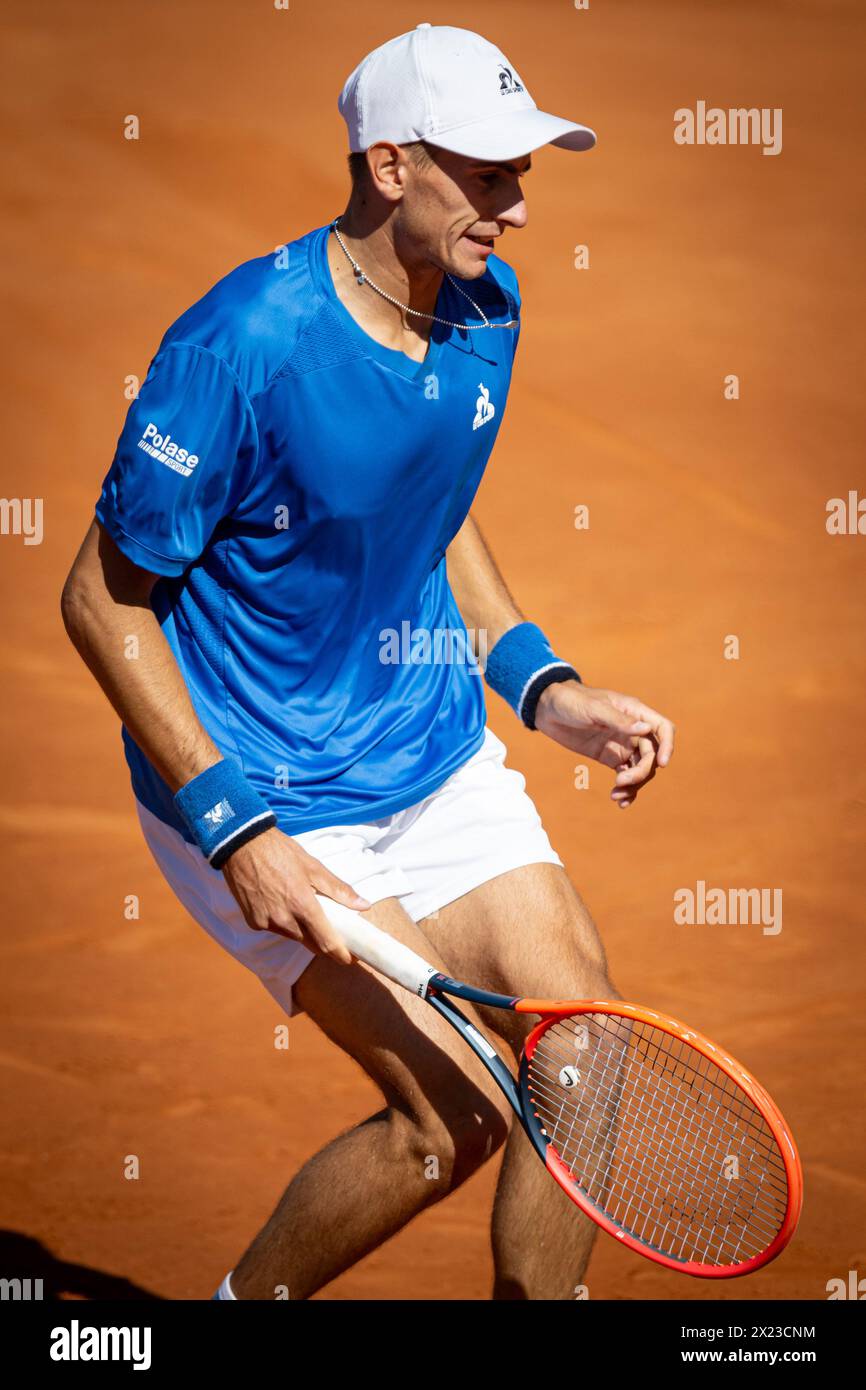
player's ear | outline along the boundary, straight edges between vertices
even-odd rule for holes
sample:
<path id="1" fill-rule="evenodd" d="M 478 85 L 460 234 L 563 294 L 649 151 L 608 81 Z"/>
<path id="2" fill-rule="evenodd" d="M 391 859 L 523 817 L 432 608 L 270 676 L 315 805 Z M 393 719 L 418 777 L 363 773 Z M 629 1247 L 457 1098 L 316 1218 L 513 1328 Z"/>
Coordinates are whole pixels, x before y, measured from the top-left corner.
<path id="1" fill-rule="evenodd" d="M 402 199 L 410 172 L 411 160 L 405 149 L 390 142 L 381 141 L 367 149 L 367 162 L 371 183 L 376 190 L 386 201 L 396 203 Z"/>

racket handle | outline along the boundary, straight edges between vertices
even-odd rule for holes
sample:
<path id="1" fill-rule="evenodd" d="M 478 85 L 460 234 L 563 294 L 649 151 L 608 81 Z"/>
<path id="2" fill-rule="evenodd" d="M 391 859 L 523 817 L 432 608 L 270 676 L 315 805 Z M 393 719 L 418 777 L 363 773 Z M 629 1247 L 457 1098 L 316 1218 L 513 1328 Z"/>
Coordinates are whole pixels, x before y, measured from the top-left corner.
<path id="1" fill-rule="evenodd" d="M 424 997 L 430 977 L 437 973 L 437 967 L 431 965 L 415 952 L 381 930 L 352 910 L 324 896 L 316 894 L 319 904 L 354 956 L 386 977 L 414 994 Z"/>

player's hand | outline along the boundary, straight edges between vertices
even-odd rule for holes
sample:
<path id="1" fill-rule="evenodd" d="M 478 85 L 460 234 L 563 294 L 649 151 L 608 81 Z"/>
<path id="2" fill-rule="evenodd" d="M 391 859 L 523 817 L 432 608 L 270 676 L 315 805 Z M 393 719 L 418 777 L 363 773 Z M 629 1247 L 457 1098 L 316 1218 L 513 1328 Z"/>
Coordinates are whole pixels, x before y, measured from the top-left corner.
<path id="1" fill-rule="evenodd" d="M 671 721 L 637 699 L 614 691 L 588 687 L 572 680 L 552 684 L 542 693 L 536 712 L 535 722 L 538 729 L 566 747 L 615 770 L 616 776 L 611 799 L 623 808 L 631 805 L 640 790 L 653 779 L 658 768 L 667 766 L 674 751 L 675 727 Z"/>
<path id="2" fill-rule="evenodd" d="M 271 931 L 298 941 L 314 953 L 327 956 L 344 964 L 352 964 L 353 957 L 314 896 L 318 892 L 356 911 L 363 911 L 372 905 L 301 847 L 297 842 L 274 827 L 256 837 L 235 851 L 222 867 L 223 875 L 249 926 L 254 930 Z"/>

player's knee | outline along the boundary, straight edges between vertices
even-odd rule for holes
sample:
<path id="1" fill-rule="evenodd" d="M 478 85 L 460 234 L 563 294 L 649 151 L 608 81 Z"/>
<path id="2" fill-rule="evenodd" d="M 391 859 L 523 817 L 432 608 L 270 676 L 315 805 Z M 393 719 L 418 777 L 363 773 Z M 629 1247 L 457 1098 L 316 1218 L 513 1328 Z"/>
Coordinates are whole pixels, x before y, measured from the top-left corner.
<path id="1" fill-rule="evenodd" d="M 475 1090 L 466 1097 L 465 1105 L 448 1109 L 443 1113 L 428 1107 L 411 1118 L 406 1136 L 409 1161 L 429 1188 L 425 1193 L 431 1202 L 437 1200 L 459 1186 L 482 1166 L 504 1143 L 510 1128 L 510 1113 L 503 1097 L 501 1106 L 497 1097 L 487 1097 Z"/>
<path id="2" fill-rule="evenodd" d="M 504 1143 L 508 1135 L 512 1117 L 504 1097 L 500 1105 L 498 1096 L 493 1100 L 448 1119 L 448 1131 L 451 1138 L 453 1155 L 452 1168 L 452 1185 L 457 1186 L 483 1166 Z"/>

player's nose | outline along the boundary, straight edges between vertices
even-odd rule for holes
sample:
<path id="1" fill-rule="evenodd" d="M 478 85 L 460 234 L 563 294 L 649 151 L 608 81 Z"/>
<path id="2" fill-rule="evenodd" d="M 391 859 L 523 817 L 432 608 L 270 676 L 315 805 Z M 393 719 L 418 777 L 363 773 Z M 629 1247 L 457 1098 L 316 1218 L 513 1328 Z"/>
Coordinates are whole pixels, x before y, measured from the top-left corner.
<path id="1" fill-rule="evenodd" d="M 502 227 L 509 227 L 513 229 L 519 229 L 525 226 L 528 220 L 528 211 L 525 199 L 521 196 L 511 207 L 500 213 L 497 219 Z"/>

